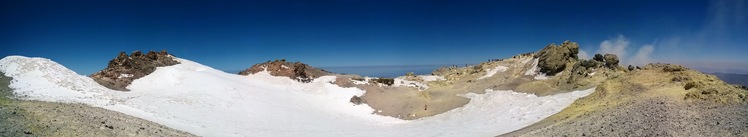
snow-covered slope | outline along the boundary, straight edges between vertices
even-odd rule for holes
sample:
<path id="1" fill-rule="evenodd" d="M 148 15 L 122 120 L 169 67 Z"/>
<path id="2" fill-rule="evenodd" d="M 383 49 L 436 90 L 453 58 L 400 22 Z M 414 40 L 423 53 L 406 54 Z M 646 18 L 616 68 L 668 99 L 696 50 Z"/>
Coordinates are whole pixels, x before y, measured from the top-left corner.
<path id="1" fill-rule="evenodd" d="M 46 101 L 50 101 L 74 103 L 86 103 L 99 105 L 110 104 L 110 96 L 107 95 L 109 90 L 93 81 L 93 79 L 80 75 L 55 62 L 48 59 L 40 58 L 31 58 L 19 56 L 8 56 L 0 60 L 0 69 L 6 76 L 13 77 L 10 88 L 14 89 L 15 94 L 26 99 Z"/>
<path id="2" fill-rule="evenodd" d="M 284 77 L 276 77 L 263 72 L 247 76 L 229 74 L 188 60 L 178 59 L 181 64 L 167 67 L 161 67 L 151 74 L 136 80 L 129 86 L 130 92 L 111 91 L 100 86 L 88 77 L 78 75 L 58 64 L 46 59 L 12 56 L 0 60 L 0 70 L 15 79 L 10 86 L 29 99 L 52 101 L 82 102 L 136 116 L 192 133 L 205 136 L 494 136 L 524 127 L 562 110 L 578 98 L 588 95 L 593 89 L 542 97 L 509 91 L 499 91 L 487 90 L 485 94 L 474 94 L 460 95 L 472 99 L 466 106 L 431 117 L 409 121 L 372 114 L 374 110 L 366 105 L 354 105 L 348 102 L 353 95 L 361 95 L 365 92 L 356 88 L 342 88 L 329 83 L 335 80 L 334 76 L 320 77 L 309 83 L 300 83 Z"/>

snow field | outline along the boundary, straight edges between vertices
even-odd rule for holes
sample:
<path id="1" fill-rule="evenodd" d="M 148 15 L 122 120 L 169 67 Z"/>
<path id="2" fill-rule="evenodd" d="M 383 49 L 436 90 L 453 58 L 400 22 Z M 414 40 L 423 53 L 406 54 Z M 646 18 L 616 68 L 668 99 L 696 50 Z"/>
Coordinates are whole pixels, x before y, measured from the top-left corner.
<path id="1" fill-rule="evenodd" d="M 537 122 L 568 107 L 574 100 L 592 93 L 594 89 L 559 94 L 550 96 L 538 97 L 534 95 L 509 91 L 496 91 L 488 89 L 485 94 L 471 94 L 458 95 L 472 99 L 467 105 L 435 116 L 414 120 L 404 120 L 372 114 L 374 110 L 366 105 L 354 105 L 349 102 L 350 97 L 362 95 L 366 92 L 356 88 L 343 88 L 329 83 L 335 80 L 335 76 L 324 76 L 316 79 L 309 83 L 300 83 L 285 77 L 275 77 L 266 72 L 243 76 L 230 74 L 184 59 L 177 59 L 182 64 L 166 67 L 161 67 L 151 74 L 136 80 L 128 87 L 132 91 L 126 92 L 109 90 L 97 84 L 90 78 L 76 74 L 63 66 L 47 59 L 10 56 L 0 60 L 0 71 L 15 79 L 11 82 L 11 88 L 25 99 L 64 102 L 84 103 L 128 114 L 201 136 L 494 136 L 513 131 Z"/>

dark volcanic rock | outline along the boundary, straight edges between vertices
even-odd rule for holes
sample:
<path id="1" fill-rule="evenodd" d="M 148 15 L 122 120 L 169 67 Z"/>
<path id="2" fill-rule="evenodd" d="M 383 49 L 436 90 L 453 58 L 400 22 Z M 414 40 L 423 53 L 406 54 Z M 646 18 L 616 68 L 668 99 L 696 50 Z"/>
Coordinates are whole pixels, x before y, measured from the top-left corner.
<path id="1" fill-rule="evenodd" d="M 390 86 L 394 84 L 394 79 L 390 78 L 376 78 L 378 79 L 373 79 L 373 81 L 377 83 L 381 83 L 385 85 Z"/>
<path id="2" fill-rule="evenodd" d="M 315 68 L 308 65 L 300 62 L 296 62 L 292 63 L 290 62 L 286 62 L 284 58 L 281 60 L 277 60 L 270 62 L 270 61 L 263 63 L 256 64 L 247 69 L 243 71 L 239 72 L 239 75 L 244 75 L 255 74 L 255 73 L 267 70 L 271 75 L 276 76 L 284 76 L 296 80 L 303 82 L 309 82 L 313 79 L 321 76 L 333 74 L 324 70 Z"/>
<path id="3" fill-rule="evenodd" d="M 350 102 L 356 105 L 359 105 L 365 102 L 361 99 L 361 98 L 357 96 L 353 96 L 352 98 L 351 96 Z"/>
<path id="4" fill-rule="evenodd" d="M 579 62 L 582 67 L 591 68 L 595 68 L 599 67 L 602 63 L 603 62 L 599 62 L 595 60 L 582 60 Z"/>
<path id="5" fill-rule="evenodd" d="M 110 61 L 106 68 L 90 76 L 93 79 L 98 83 L 108 88 L 123 91 L 129 91 L 125 88 L 134 80 L 143 77 L 155 71 L 156 67 L 171 66 L 171 65 L 180 64 L 174 59 L 172 55 L 163 50 L 160 52 L 149 51 L 146 55 L 139 51 L 135 51 L 129 56 L 124 52 L 120 52 L 118 56 Z"/>
<path id="6" fill-rule="evenodd" d="M 615 69 L 617 68 L 619 63 L 619 59 L 618 59 L 617 55 L 613 54 L 605 54 L 604 56 L 605 62 L 605 66 L 609 67 L 607 68 Z"/>
<path id="7" fill-rule="evenodd" d="M 566 64 L 572 61 L 576 61 L 578 58 L 577 53 L 578 55 L 578 49 L 579 47 L 577 43 L 568 41 L 566 41 L 559 46 L 554 45 L 556 44 L 551 44 L 547 46 L 536 54 L 535 57 L 539 59 L 538 67 L 540 68 L 540 72 L 544 73 L 548 75 L 554 75 L 559 72 L 563 71 L 566 68 Z"/>
<path id="8" fill-rule="evenodd" d="M 604 62 L 604 58 L 603 55 L 599 54 L 595 54 L 593 58 L 593 60 L 601 62 Z"/>

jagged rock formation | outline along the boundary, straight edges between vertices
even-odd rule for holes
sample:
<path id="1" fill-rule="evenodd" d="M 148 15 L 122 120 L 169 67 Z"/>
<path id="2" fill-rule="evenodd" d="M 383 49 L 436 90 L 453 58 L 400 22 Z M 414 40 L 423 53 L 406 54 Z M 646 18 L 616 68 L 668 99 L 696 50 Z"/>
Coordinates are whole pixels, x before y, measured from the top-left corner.
<path id="1" fill-rule="evenodd" d="M 555 74 L 564 70 L 568 62 L 575 61 L 579 58 L 577 57 L 579 47 L 577 43 L 568 41 L 564 41 L 561 45 L 550 44 L 535 54 L 535 58 L 539 58 L 538 67 L 540 68 L 540 72 L 544 73 L 550 76 L 555 75 Z"/>
<path id="2" fill-rule="evenodd" d="M 540 72 L 551 77 L 545 80 L 516 81 L 517 87 L 509 89 L 519 92 L 526 92 L 538 95 L 549 95 L 594 87 L 609 77 L 613 77 L 625 73 L 618 65 L 618 58 L 612 54 L 603 55 L 599 54 L 594 55 L 593 59 L 587 60 L 578 59 L 578 44 L 568 41 L 566 41 L 558 47 L 552 44 L 537 52 L 532 56 L 538 61 L 537 66 L 540 70 Z"/>
<path id="3" fill-rule="evenodd" d="M 165 49 L 159 52 L 150 51 L 144 55 L 141 51 L 135 51 L 128 56 L 125 52 L 120 52 L 118 56 L 110 61 L 105 69 L 91 75 L 89 76 L 92 78 L 98 83 L 110 89 L 124 91 L 129 91 L 126 87 L 134 80 L 145 76 L 155 71 L 157 67 L 170 66 L 180 63 L 173 59 L 173 55 L 169 54 Z"/>
<path id="4" fill-rule="evenodd" d="M 245 70 L 238 73 L 240 75 L 245 75 L 254 74 L 263 71 L 268 71 L 271 75 L 276 76 L 283 76 L 288 77 L 292 79 L 304 82 L 308 82 L 315 78 L 326 75 L 333 74 L 329 72 L 321 69 L 315 68 L 303 63 L 299 62 L 286 62 L 285 59 L 280 60 L 269 61 L 262 63 L 256 64 Z"/>

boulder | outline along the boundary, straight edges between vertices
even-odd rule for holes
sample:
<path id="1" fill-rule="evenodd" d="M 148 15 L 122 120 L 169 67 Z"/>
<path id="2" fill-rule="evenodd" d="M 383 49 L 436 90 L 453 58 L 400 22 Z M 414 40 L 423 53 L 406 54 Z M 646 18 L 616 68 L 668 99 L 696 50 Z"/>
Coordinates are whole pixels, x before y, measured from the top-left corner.
<path id="1" fill-rule="evenodd" d="M 134 80 L 145 76 L 155 71 L 156 67 L 170 66 L 172 65 L 179 64 L 179 62 L 175 60 L 172 55 L 166 52 L 166 50 L 163 50 L 158 53 L 151 51 L 144 55 L 142 52 L 138 51 L 133 52 L 128 56 L 125 52 L 121 52 L 113 59 L 109 62 L 106 68 L 89 76 L 95 81 L 103 86 L 114 90 L 129 91 L 126 87 Z"/>
<path id="2" fill-rule="evenodd" d="M 611 69 L 615 69 L 618 68 L 619 61 L 617 56 L 614 54 L 605 54 L 604 56 L 605 62 L 605 66 Z"/>
<path id="3" fill-rule="evenodd" d="M 566 68 L 566 64 L 570 62 L 575 61 L 579 58 L 577 55 L 579 51 L 578 50 L 579 47 L 577 43 L 568 41 L 565 42 L 558 46 L 551 44 L 547 46 L 536 54 L 534 57 L 539 59 L 538 65 L 540 72 L 544 73 L 550 76 L 562 71 Z"/>
<path id="4" fill-rule="evenodd" d="M 350 101 L 348 101 L 356 105 L 360 105 L 364 103 L 363 99 L 357 96 L 352 96 L 354 97 L 351 97 Z"/>
<path id="5" fill-rule="evenodd" d="M 605 62 L 604 61 L 603 55 L 599 54 L 595 54 L 593 58 L 593 60 L 601 62 Z"/>
<path id="6" fill-rule="evenodd" d="M 599 67 L 602 63 L 603 62 L 599 62 L 595 60 L 582 60 L 579 62 L 581 66 L 588 68 L 595 68 Z"/>

